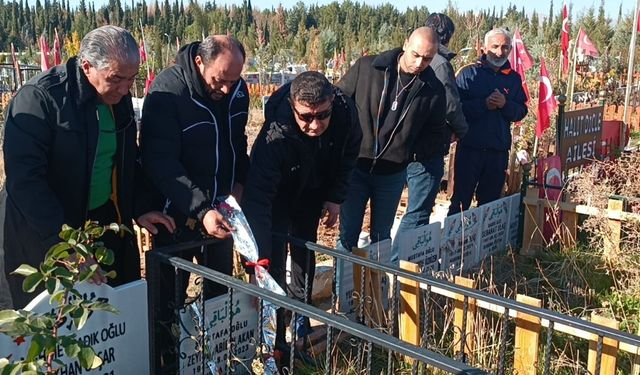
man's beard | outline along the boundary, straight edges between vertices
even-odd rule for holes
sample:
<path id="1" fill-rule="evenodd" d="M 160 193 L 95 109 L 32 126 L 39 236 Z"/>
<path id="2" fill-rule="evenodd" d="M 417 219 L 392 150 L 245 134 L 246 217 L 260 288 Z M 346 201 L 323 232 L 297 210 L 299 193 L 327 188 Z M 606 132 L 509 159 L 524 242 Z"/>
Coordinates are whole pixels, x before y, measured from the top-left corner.
<path id="1" fill-rule="evenodd" d="M 506 57 L 498 59 L 489 54 L 487 54 L 486 56 L 487 61 L 493 66 L 497 68 L 499 68 L 501 67 L 507 62 L 508 58 L 509 57 Z"/>

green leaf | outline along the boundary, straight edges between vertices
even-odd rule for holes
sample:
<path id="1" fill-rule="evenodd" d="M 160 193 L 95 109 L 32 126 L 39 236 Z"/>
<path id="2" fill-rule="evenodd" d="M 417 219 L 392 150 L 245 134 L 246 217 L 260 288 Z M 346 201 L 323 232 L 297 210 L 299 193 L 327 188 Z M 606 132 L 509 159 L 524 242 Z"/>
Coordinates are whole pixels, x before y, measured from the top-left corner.
<path id="1" fill-rule="evenodd" d="M 56 267 L 52 272 L 53 276 L 57 278 L 62 278 L 70 280 L 73 278 L 73 275 L 67 268 L 63 267 Z"/>
<path id="2" fill-rule="evenodd" d="M 77 330 L 81 330 L 87 321 L 87 320 L 89 316 L 90 310 L 86 308 L 82 308 L 81 310 L 82 312 L 81 316 L 78 318 L 74 319 L 74 324 L 76 325 L 77 329 Z M 79 310 L 76 311 L 80 311 L 80 308 Z"/>
<path id="3" fill-rule="evenodd" d="M 68 315 L 72 316 L 72 315 L 77 308 L 77 306 L 73 305 L 64 305 L 66 306 L 62 307 L 61 312 L 62 316 L 66 316 Z"/>
<path id="4" fill-rule="evenodd" d="M 93 362 L 90 368 L 91 369 L 95 369 L 99 367 L 103 364 L 103 360 L 97 355 L 95 355 L 93 359 Z"/>
<path id="5" fill-rule="evenodd" d="M 65 242 L 61 242 L 52 246 L 47 253 L 45 257 L 46 258 L 52 258 L 56 260 L 63 258 L 65 258 L 69 256 L 69 249 L 71 249 L 71 245 L 69 243 Z"/>
<path id="6" fill-rule="evenodd" d="M 114 258 L 113 252 L 105 247 L 100 247 L 96 250 L 95 254 L 96 260 L 100 263 L 104 264 L 109 265 L 113 264 Z"/>
<path id="7" fill-rule="evenodd" d="M 43 275 L 41 273 L 37 272 L 26 277 L 24 281 L 23 282 L 22 287 L 23 291 L 27 293 L 31 293 L 34 292 L 43 279 Z"/>
<path id="8" fill-rule="evenodd" d="M 74 342 L 66 346 L 64 346 L 65 353 L 67 357 L 74 358 L 78 356 L 81 351 L 81 349 L 77 342 Z"/>
<path id="9" fill-rule="evenodd" d="M 116 223 L 112 223 L 108 225 L 108 230 L 114 231 L 115 232 L 119 232 L 121 229 L 120 225 Z"/>
<path id="10" fill-rule="evenodd" d="M 49 304 L 52 305 L 54 305 L 54 301 L 55 302 L 59 305 L 63 304 L 64 301 L 63 300 L 65 292 L 65 290 L 63 289 L 61 289 L 52 294 L 49 300 Z"/>
<path id="11" fill-rule="evenodd" d="M 111 279 L 114 279 L 117 275 L 116 271 L 112 270 L 112 271 L 107 272 L 104 276 Z"/>
<path id="12" fill-rule="evenodd" d="M 118 314 L 120 312 L 114 306 L 109 304 L 110 303 L 103 302 L 99 301 L 101 302 L 96 302 L 91 304 L 90 307 L 93 311 L 104 311 L 109 312 L 114 314 Z"/>
<path id="13" fill-rule="evenodd" d="M 91 254 L 87 248 L 85 244 L 81 243 L 77 243 L 74 248 L 78 253 L 80 255 L 85 258 L 90 258 L 91 256 Z"/>
<path id="14" fill-rule="evenodd" d="M 38 335 L 37 335 L 32 338 L 30 346 L 28 350 L 26 361 L 30 362 L 36 359 L 38 355 L 42 352 L 43 346 L 44 341 L 42 336 Z"/>
<path id="15" fill-rule="evenodd" d="M 74 231 L 75 230 L 71 227 L 65 224 L 64 224 L 60 233 L 59 232 L 59 237 L 65 241 L 67 241 L 70 239 L 71 235 Z"/>
<path id="16" fill-rule="evenodd" d="M 20 315 L 17 311 L 13 310 L 4 310 L 0 311 L 0 324 L 3 324 L 14 321 L 16 318 L 20 317 Z"/>
<path id="17" fill-rule="evenodd" d="M 82 367 L 86 369 L 92 368 L 96 355 L 93 349 L 89 347 L 83 347 L 78 355 L 78 357 L 79 361 Z"/>
<path id="18" fill-rule="evenodd" d="M 59 285 L 59 281 L 57 279 L 53 278 L 48 278 L 45 282 L 46 287 L 47 291 L 50 295 L 53 295 Z"/>
<path id="19" fill-rule="evenodd" d="M 21 264 L 16 270 L 11 273 L 21 275 L 27 277 L 39 271 L 35 268 L 31 266 L 26 264 Z"/>

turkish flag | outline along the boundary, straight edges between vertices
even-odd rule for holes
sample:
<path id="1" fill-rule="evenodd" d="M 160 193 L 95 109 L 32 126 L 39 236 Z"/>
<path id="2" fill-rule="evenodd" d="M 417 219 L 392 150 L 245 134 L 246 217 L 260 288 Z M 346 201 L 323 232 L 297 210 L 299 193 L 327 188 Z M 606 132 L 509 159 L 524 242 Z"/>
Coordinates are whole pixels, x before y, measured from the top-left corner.
<path id="1" fill-rule="evenodd" d="M 146 62 L 147 61 L 147 57 L 145 47 L 144 41 L 143 39 L 140 43 L 139 52 L 140 58 L 140 62 L 141 64 Z"/>
<path id="2" fill-rule="evenodd" d="M 525 94 L 528 102 L 530 98 L 530 95 L 526 81 L 525 71 L 529 69 L 534 65 L 534 61 L 532 57 L 529 53 L 524 44 L 518 29 L 516 29 L 512 40 L 512 49 L 509 57 L 511 68 L 517 72 L 521 76 L 523 90 Z"/>
<path id="3" fill-rule="evenodd" d="M 562 17 L 563 17 L 561 35 L 562 61 L 562 72 L 566 74 L 568 72 L 569 64 L 569 56 L 568 52 L 570 35 L 570 26 L 569 22 L 567 9 L 566 5 L 563 6 Z"/>
<path id="4" fill-rule="evenodd" d="M 522 38 L 518 29 L 517 28 L 513 36 L 512 44 L 512 48 L 509 59 L 513 69 L 518 70 L 518 66 L 521 65 L 524 71 L 528 70 L 533 67 L 534 61 L 523 42 Z"/>
<path id="5" fill-rule="evenodd" d="M 41 55 L 41 70 L 44 71 L 48 70 L 50 68 L 49 57 L 49 48 L 43 33 L 43 35 L 40 36 L 39 40 L 39 44 Z"/>
<path id="6" fill-rule="evenodd" d="M 545 63 L 543 58 L 540 58 L 540 73 L 539 82 L 538 105 L 538 112 L 536 128 L 536 137 L 540 138 L 544 131 L 550 127 L 551 118 L 550 117 L 553 112 L 557 107 L 557 103 L 554 96 L 550 79 L 546 67 Z"/>
<path id="7" fill-rule="evenodd" d="M 54 65 L 58 65 L 61 64 L 61 46 L 57 30 L 55 27 L 54 32 L 55 30 L 54 39 L 53 49 L 54 57 Z"/>
<path id="8" fill-rule="evenodd" d="M 155 78 L 155 75 L 153 71 L 149 71 L 149 73 L 145 82 L 145 88 L 144 92 L 145 96 L 148 94 L 150 87 L 152 83 Z"/>
<path id="9" fill-rule="evenodd" d="M 595 57 L 599 57 L 599 53 L 596 47 L 586 34 L 586 32 L 580 27 L 576 44 L 577 48 L 582 51 L 584 55 Z"/>

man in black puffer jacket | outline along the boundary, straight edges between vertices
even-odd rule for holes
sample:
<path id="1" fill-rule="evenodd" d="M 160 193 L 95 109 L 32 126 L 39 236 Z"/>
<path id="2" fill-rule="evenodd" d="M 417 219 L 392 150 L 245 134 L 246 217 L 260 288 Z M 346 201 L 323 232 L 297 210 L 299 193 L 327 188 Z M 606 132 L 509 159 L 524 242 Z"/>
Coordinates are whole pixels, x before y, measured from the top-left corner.
<path id="1" fill-rule="evenodd" d="M 284 85 L 272 95 L 266 105 L 265 122 L 252 149 L 251 165 L 244 193 L 242 205 L 260 251 L 260 257 L 270 261 L 270 272 L 276 281 L 293 297 L 310 305 L 312 284 L 315 272 L 315 257 L 313 252 L 302 246 L 291 246 L 291 285 L 287 288 L 285 281 L 286 240 L 272 233 L 287 234 L 316 243 L 319 220 L 324 216 L 323 224 L 329 228 L 336 223 L 341 203 L 345 200 L 349 181 L 360 146 L 361 134 L 354 105 L 340 90 L 331 85 L 323 75 L 317 72 L 305 72 L 296 77 L 292 83 Z M 285 343 L 285 330 L 283 314 L 278 314 L 276 346 L 281 348 Z M 308 318 L 300 316 L 296 324 L 298 338 L 309 332 Z M 305 294 L 305 279 L 306 275 L 311 284 Z"/>
<path id="2" fill-rule="evenodd" d="M 427 159 L 441 152 L 445 128 L 446 99 L 443 86 L 438 80 L 429 65 L 438 48 L 437 34 L 429 28 L 422 27 L 415 30 L 405 42 L 403 47 L 384 52 L 377 56 L 362 57 L 353 65 L 337 85 L 347 95 L 353 98 L 357 106 L 363 137 L 357 162 L 350 186 L 347 199 L 340 209 L 340 244 L 349 251 L 356 246 L 362 226 L 367 201 L 371 198 L 371 226 L 370 236 L 373 243 L 388 239 L 405 181 L 405 168 L 409 161 Z M 391 256 L 393 261 L 397 261 L 397 252 Z"/>
<path id="3" fill-rule="evenodd" d="M 58 235 L 64 223 L 78 229 L 88 220 L 98 221 L 102 226 L 117 222 L 132 228 L 133 221 L 155 233 L 154 223 L 160 223 L 173 230 L 172 220 L 159 212 L 147 212 L 144 191 L 135 188 L 142 186 L 137 162 L 136 129 L 133 107 L 129 90 L 138 72 L 139 58 L 137 43 L 128 31 L 115 26 L 104 26 L 88 32 L 81 42 L 79 55 L 34 77 L 17 92 L 7 111 L 3 149 L 7 191 L 4 245 L 6 257 L 5 268 L 15 308 L 23 308 L 35 296 L 22 292 L 22 277 L 9 274 L 22 264 L 39 265 L 49 247 L 60 241 Z M 114 287 L 140 278 L 140 258 L 134 237 L 128 233 L 107 232 L 101 239 L 115 254 L 114 264 L 103 268 L 116 270 L 117 276 L 108 283 Z"/>
<path id="4" fill-rule="evenodd" d="M 202 249 L 185 251 L 179 254 L 189 260 L 196 255 L 198 263 L 227 274 L 232 274 L 232 251 L 231 226 L 216 208 L 217 200 L 232 194 L 239 200 L 249 161 L 245 131 L 248 114 L 249 97 L 246 84 L 240 77 L 245 58 L 244 47 L 232 37 L 217 35 L 185 46 L 178 52 L 175 65 L 162 71 L 153 82 L 143 108 L 141 134 L 142 165 L 149 178 L 164 197 L 163 209 L 175 218 L 177 230 L 174 236 L 162 230 L 155 238 L 155 247 L 200 239 L 210 236 L 222 241 Z M 156 349 L 165 352 L 173 348 L 169 326 L 164 325 L 175 318 L 168 303 L 157 303 L 157 320 Z M 174 270 L 170 267 L 162 267 L 154 274 L 160 277 L 163 296 L 172 301 L 175 295 Z M 204 289 L 205 299 L 226 293 L 226 286 L 205 282 Z M 187 286 L 188 274 L 181 271 L 182 285 Z M 185 299 L 185 289 L 178 291 Z M 171 362 L 176 357 L 164 357 Z"/>

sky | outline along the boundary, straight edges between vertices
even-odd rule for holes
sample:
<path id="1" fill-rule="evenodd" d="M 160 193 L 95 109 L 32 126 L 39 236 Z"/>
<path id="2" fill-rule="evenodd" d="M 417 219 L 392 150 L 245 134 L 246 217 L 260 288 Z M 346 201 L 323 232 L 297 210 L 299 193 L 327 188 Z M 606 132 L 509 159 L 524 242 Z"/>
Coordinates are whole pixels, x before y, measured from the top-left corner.
<path id="1" fill-rule="evenodd" d="M 523 0 L 490 0 L 486 1 L 472 0 L 452 0 L 453 4 L 461 11 L 487 9 L 495 7 L 498 13 L 501 7 L 505 9 L 511 4 L 517 4 L 517 9 L 521 11 Z M 352 0 L 372 5 L 379 5 L 392 2 L 398 9 L 402 11 L 409 7 L 425 5 L 431 12 L 441 11 L 447 8 L 448 0 L 428 0 L 420 2 L 413 0 Z M 636 1 L 632 0 L 605 0 L 605 11 L 607 15 L 614 23 L 617 19 L 618 11 L 621 3 L 623 8 L 623 15 L 631 14 L 635 5 Z M 597 11 L 601 0 L 574 0 L 567 3 L 572 4 L 572 17 L 579 16 L 592 6 Z M 251 0 L 252 5 L 262 9 L 276 7 L 281 4 L 286 8 L 292 8 L 299 0 Z M 525 11 L 530 14 L 535 10 L 543 16 L 549 13 L 550 0 L 535 0 L 526 2 L 531 4 L 524 5 Z M 303 2 L 307 5 L 316 3 L 320 5 L 331 3 L 332 0 L 307 0 Z M 216 0 L 216 4 L 241 4 L 242 0 Z M 562 1 L 556 0 L 554 4 L 554 12 L 560 12 Z M 98 7 L 108 3 L 108 0 L 95 0 L 95 5 Z M 80 0 L 70 0 L 70 6 L 79 5 Z M 120 0 L 124 4 L 129 4 L 131 0 Z M 147 3 L 153 3 L 155 0 L 147 0 Z M 202 4 L 207 0 L 197 0 Z M 92 0 L 86 0 L 88 4 Z"/>

